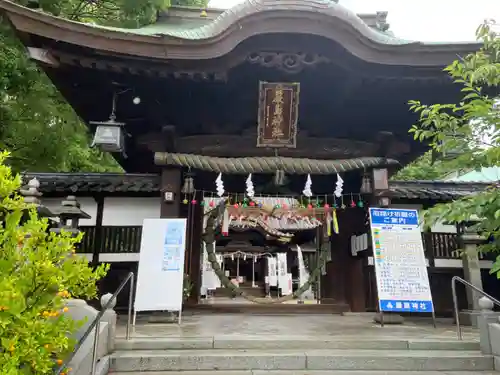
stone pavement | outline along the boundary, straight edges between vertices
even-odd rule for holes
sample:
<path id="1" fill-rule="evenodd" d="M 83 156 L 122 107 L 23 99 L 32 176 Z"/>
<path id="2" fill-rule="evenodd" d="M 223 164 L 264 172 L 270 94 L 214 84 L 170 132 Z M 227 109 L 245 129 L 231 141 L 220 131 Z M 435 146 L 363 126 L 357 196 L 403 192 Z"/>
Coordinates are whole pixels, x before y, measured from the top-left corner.
<path id="1" fill-rule="evenodd" d="M 348 339 L 418 339 L 451 340 L 456 339 L 456 332 L 451 320 L 438 320 L 437 328 L 434 328 L 430 319 L 407 319 L 403 325 L 387 325 L 383 327 L 373 322 L 373 314 L 350 314 L 346 316 L 336 315 L 261 315 L 229 314 L 221 315 L 212 314 L 208 315 L 198 315 L 184 316 L 181 325 L 173 323 L 168 324 L 150 323 L 142 317 L 138 317 L 136 326 L 131 336 L 136 338 L 159 337 L 171 338 L 192 337 L 238 336 L 253 337 L 278 337 L 282 338 L 287 336 L 344 338 Z M 470 327 L 463 327 L 464 339 L 469 340 L 478 340 L 479 336 L 478 331 Z M 125 337 L 126 316 L 121 315 L 117 329 L 117 337 Z"/>

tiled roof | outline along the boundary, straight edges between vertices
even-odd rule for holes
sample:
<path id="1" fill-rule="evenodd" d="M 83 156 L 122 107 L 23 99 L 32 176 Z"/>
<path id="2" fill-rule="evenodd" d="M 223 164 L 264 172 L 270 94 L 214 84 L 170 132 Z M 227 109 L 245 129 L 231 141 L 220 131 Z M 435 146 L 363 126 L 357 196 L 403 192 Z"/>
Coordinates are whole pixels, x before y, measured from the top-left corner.
<path id="1" fill-rule="evenodd" d="M 95 193 L 99 192 L 110 193 L 135 192 L 147 193 L 160 191 L 160 176 L 155 174 L 138 174 L 116 173 L 24 173 L 22 179 L 26 182 L 35 177 L 40 181 L 40 191 L 43 193 L 54 192 L 69 193 Z"/>
<path id="2" fill-rule="evenodd" d="M 451 200 L 474 194 L 484 190 L 492 184 L 484 183 L 456 182 L 441 181 L 390 181 L 389 187 L 390 191 L 389 195 L 393 198 L 400 199 L 442 200 L 443 201 Z"/>
<path id="3" fill-rule="evenodd" d="M 73 193 L 88 194 L 101 192 L 106 193 L 152 193 L 160 191 L 160 176 L 153 174 L 131 174 L 109 173 L 27 173 L 23 175 L 25 183 L 35 176 L 40 182 L 40 189 L 42 193 L 52 193 L 57 192 L 69 194 Z M 481 191 L 492 185 L 487 183 L 454 182 L 446 181 L 390 181 L 390 189 L 389 196 L 395 199 L 450 200 L 473 194 Z"/>

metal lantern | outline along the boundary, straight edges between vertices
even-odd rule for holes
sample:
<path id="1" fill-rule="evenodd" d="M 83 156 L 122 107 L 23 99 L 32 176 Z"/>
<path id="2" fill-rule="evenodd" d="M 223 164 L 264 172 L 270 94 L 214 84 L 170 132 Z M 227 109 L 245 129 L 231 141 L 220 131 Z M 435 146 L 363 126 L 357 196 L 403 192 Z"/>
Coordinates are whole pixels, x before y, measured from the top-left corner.
<path id="1" fill-rule="evenodd" d="M 117 95 L 113 93 L 112 109 L 109 120 L 103 122 L 99 121 L 90 121 L 89 124 L 96 126 L 92 147 L 97 145 L 103 152 L 121 153 L 125 153 L 125 133 L 124 129 L 125 123 L 116 121 L 116 101 Z"/>
<path id="2" fill-rule="evenodd" d="M 80 205 L 75 196 L 69 196 L 62 201 L 60 209 L 58 211 L 59 219 L 60 219 L 58 227 L 50 230 L 54 232 L 59 233 L 63 230 L 71 232 L 76 236 L 79 232 L 78 228 L 80 219 L 89 219 L 92 217 L 82 210 L 81 211 Z"/>
<path id="3" fill-rule="evenodd" d="M 89 121 L 90 125 L 95 125 L 96 129 L 93 141 L 91 146 L 98 146 L 102 151 L 116 153 L 125 151 L 125 146 L 124 142 L 125 136 L 124 129 L 125 123 L 115 121 L 114 118 L 111 118 L 107 121 L 101 122 Z"/>

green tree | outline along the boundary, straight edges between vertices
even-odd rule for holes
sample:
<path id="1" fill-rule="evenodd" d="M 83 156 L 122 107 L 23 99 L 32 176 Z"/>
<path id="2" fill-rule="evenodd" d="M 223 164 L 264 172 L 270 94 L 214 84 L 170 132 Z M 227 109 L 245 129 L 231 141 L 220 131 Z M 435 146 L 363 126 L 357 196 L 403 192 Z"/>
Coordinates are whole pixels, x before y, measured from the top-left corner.
<path id="1" fill-rule="evenodd" d="M 41 70 L 26 56 L 25 49 L 15 36 L 7 21 L 0 16 L 0 150 L 11 150 L 9 163 L 15 171 L 83 171 L 94 172 L 121 171 L 122 169 L 111 156 L 89 147 L 91 139 L 87 128 Z M 138 27 L 155 21 L 158 13 L 171 5 L 169 0 L 101 0 L 97 1 L 81 0 L 17 0 L 21 5 L 38 6 L 43 11 L 62 17 L 77 21 L 124 27 Z M 177 4 L 205 7 L 208 0 L 176 0 Z"/>
<path id="2" fill-rule="evenodd" d="M 455 170 L 455 166 L 443 160 L 434 160 L 432 151 L 428 151 L 422 156 L 399 171 L 392 177 L 392 180 L 440 180 L 447 176 L 451 172 Z"/>
<path id="3" fill-rule="evenodd" d="M 48 220 L 38 218 L 35 208 L 27 205 L 22 197 L 17 194 L 21 181 L 20 177 L 12 174 L 11 168 L 4 164 L 7 154 L 0 153 L 0 249 L 0 333 L 0 374 L 5 375 L 41 375 L 53 373 L 54 368 L 61 364 L 61 359 L 71 351 L 74 343 L 69 335 L 77 329 L 79 324 L 71 319 L 66 313 L 65 300 L 73 296 L 91 298 L 96 295 L 96 281 L 103 277 L 107 270 L 107 266 L 100 266 L 94 271 L 89 265 L 87 260 L 75 254 L 74 245 L 81 239 L 81 235 L 75 238 L 68 233 L 57 234 L 48 232 Z"/>
<path id="4" fill-rule="evenodd" d="M 480 26 L 477 31 L 477 37 L 483 44 L 481 49 L 455 61 L 445 69 L 457 84 L 461 85 L 463 96 L 460 103 L 424 105 L 417 101 L 410 102 L 411 109 L 419 114 L 419 122 L 411 128 L 410 132 L 414 133 L 415 138 L 423 142 L 428 142 L 435 151 L 454 156 L 452 162 L 456 167 L 476 169 L 500 165 L 500 99 L 497 95 L 500 87 L 500 33 L 494 28 L 498 25 L 491 21 Z M 440 204 L 427 211 L 424 218 L 427 225 L 443 221 L 460 223 L 475 222 L 472 228 L 490 240 L 488 244 L 481 246 L 479 251 L 500 251 L 500 183 L 496 182 L 484 192 L 446 204 Z M 492 271 L 500 277 L 500 255 Z"/>

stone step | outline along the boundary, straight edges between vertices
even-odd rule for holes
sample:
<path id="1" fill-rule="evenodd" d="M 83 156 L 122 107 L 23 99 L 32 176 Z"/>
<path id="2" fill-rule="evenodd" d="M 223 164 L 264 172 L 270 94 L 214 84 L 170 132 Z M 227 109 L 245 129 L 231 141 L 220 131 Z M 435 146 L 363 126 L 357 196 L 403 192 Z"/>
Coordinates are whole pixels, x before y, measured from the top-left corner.
<path id="1" fill-rule="evenodd" d="M 139 338 L 134 338 L 130 340 L 120 339 L 116 340 L 116 349 L 121 350 L 133 350 L 204 349 L 271 349 L 275 350 L 290 349 L 310 350 L 315 349 L 369 349 L 392 350 L 479 350 L 479 342 L 475 341 L 442 340 L 430 339 L 425 340 L 381 339 L 364 340 L 333 338 L 329 336 L 321 337 L 280 336 L 279 338 L 265 337 L 220 336 L 216 337 L 205 337 Z"/>
<path id="2" fill-rule="evenodd" d="M 349 311 L 350 308 L 348 304 L 344 303 L 298 304 L 293 304 L 283 303 L 279 304 L 271 303 L 267 304 L 255 303 L 237 303 L 233 300 L 228 300 L 227 304 L 222 302 L 214 303 L 203 303 L 194 305 L 186 306 L 186 311 L 191 314 L 222 314 L 267 315 L 297 315 L 304 314 L 308 315 L 315 314 L 321 315 L 322 314 L 340 314 Z"/>
<path id="3" fill-rule="evenodd" d="M 250 285 L 252 284 L 246 285 L 240 284 L 239 289 L 243 291 L 245 293 L 250 296 L 259 297 L 265 297 L 266 293 L 264 287 L 260 286 L 255 287 L 255 288 Z M 214 292 L 214 296 L 217 297 L 230 297 L 232 296 L 232 292 L 230 289 L 224 288 L 217 288 Z"/>
<path id="4" fill-rule="evenodd" d="M 297 350 L 203 350 L 193 351 L 182 350 L 126 351 L 120 351 L 113 353 L 109 370 L 126 372 L 143 371 L 184 371 L 203 370 L 207 371 L 250 370 L 369 370 L 440 371 L 493 371 L 493 358 L 482 354 L 476 351 L 461 351 L 395 350 L 313 350 L 309 351 Z"/>
<path id="5" fill-rule="evenodd" d="M 368 371 L 364 370 L 360 371 L 356 370 L 329 370 L 325 371 L 317 370 L 285 370 L 281 371 L 277 370 L 247 370 L 245 371 L 183 371 L 179 372 L 175 371 L 121 372 L 113 372 L 112 375 L 498 375 L 500 372 L 488 371 L 411 371 Z"/>

